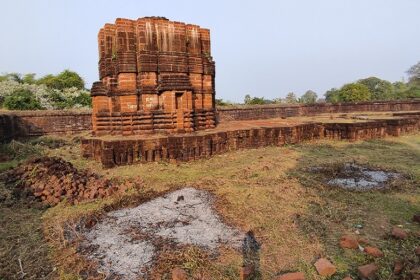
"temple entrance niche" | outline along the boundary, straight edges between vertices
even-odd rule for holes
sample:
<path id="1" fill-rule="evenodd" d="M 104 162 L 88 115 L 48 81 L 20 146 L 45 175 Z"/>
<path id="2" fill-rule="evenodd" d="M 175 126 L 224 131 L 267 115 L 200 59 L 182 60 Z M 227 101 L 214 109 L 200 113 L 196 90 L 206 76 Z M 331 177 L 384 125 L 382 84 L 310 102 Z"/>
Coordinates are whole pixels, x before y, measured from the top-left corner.
<path id="1" fill-rule="evenodd" d="M 182 102 L 184 92 L 175 92 L 175 109 L 177 113 L 177 129 L 179 130 L 183 130 L 184 128 L 184 116 Z"/>

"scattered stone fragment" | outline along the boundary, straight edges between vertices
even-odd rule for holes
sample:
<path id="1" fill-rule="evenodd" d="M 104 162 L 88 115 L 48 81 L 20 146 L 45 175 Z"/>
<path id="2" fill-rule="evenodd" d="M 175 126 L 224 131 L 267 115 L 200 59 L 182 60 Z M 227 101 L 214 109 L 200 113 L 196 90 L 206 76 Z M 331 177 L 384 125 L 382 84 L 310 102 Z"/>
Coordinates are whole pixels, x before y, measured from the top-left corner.
<path id="1" fill-rule="evenodd" d="M 366 245 L 370 243 L 369 242 L 367 239 L 360 237 L 362 238 L 358 238 L 359 245 L 360 244 Z"/>
<path id="2" fill-rule="evenodd" d="M 61 201 L 66 200 L 71 204 L 77 204 L 82 201 L 106 197 L 118 192 L 123 193 L 128 189 L 134 187 L 139 187 L 142 182 L 131 182 L 115 183 L 110 180 L 96 174 L 89 170 L 79 170 L 70 163 L 58 157 L 37 157 L 21 164 L 15 168 L 5 173 L 6 184 L 14 187 L 19 195 L 25 193 L 25 196 L 32 197 L 36 200 L 41 201 L 46 205 L 53 206 L 57 204 Z"/>
<path id="3" fill-rule="evenodd" d="M 420 223 L 420 213 L 418 214 L 413 215 L 413 219 L 411 219 L 415 222 Z"/>
<path id="4" fill-rule="evenodd" d="M 404 263 L 400 260 L 396 260 L 394 263 L 394 268 L 393 272 L 395 275 L 399 275 L 402 271 L 404 267 Z"/>
<path id="5" fill-rule="evenodd" d="M 188 279 L 187 274 L 183 269 L 179 268 L 174 268 L 172 271 L 172 280 L 186 280 Z"/>
<path id="6" fill-rule="evenodd" d="M 289 273 L 283 274 L 277 277 L 275 280 L 305 280 L 305 276 L 304 273 L 300 272 L 295 272 L 293 273 Z"/>
<path id="7" fill-rule="evenodd" d="M 343 235 L 340 240 L 340 246 L 343 248 L 351 249 L 355 249 L 359 248 L 359 244 L 358 240 L 354 236 L 348 235 Z"/>
<path id="8" fill-rule="evenodd" d="M 407 232 L 404 230 L 397 227 L 394 227 L 391 233 L 392 236 L 398 239 L 406 239 L 408 236 Z"/>
<path id="9" fill-rule="evenodd" d="M 379 258 L 384 256 L 383 252 L 377 248 L 376 247 L 368 246 L 364 248 L 365 253 L 374 257 Z"/>
<path id="10" fill-rule="evenodd" d="M 316 264 L 314 264 L 318 272 L 321 276 L 330 276 L 336 273 L 336 268 L 328 259 L 324 258 L 320 258 L 319 260 L 314 263 Z"/>
<path id="11" fill-rule="evenodd" d="M 246 266 L 242 266 L 239 272 L 239 279 L 244 280 L 251 280 L 252 275 L 254 272 L 254 267 L 251 265 L 244 265 Z"/>
<path id="12" fill-rule="evenodd" d="M 416 268 L 410 270 L 409 273 L 411 275 L 411 279 L 416 280 L 420 279 L 420 267 L 416 267 Z"/>
<path id="13" fill-rule="evenodd" d="M 420 256 L 420 246 L 415 249 L 415 254 L 418 256 Z"/>
<path id="14" fill-rule="evenodd" d="M 251 280 L 251 278 L 254 272 L 254 267 L 251 265 L 245 265 L 247 266 L 242 266 L 240 269 L 240 279 L 243 280 Z"/>
<path id="15" fill-rule="evenodd" d="M 376 264 L 372 263 L 371 264 L 363 265 L 364 266 L 359 266 L 358 269 L 359 276 L 363 279 L 372 279 L 376 274 L 378 270 L 378 266 Z"/>

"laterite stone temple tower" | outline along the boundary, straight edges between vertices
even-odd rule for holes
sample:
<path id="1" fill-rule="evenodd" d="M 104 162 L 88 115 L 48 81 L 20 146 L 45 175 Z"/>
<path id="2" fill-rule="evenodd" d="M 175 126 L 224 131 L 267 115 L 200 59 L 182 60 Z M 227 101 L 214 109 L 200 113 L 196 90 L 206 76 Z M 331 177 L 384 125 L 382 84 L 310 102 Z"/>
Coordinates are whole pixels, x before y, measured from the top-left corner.
<path id="1" fill-rule="evenodd" d="M 91 91 L 93 106 L 93 134 L 98 135 L 105 135 L 109 134 L 122 135 L 142 134 L 146 132 L 188 132 L 215 127 L 215 64 L 211 56 L 210 43 L 210 31 L 196 25 L 174 22 L 162 17 L 147 17 L 134 20 L 116 18 L 115 24 L 106 24 L 98 33 L 99 57 L 99 73 L 100 81 L 94 83 Z"/>

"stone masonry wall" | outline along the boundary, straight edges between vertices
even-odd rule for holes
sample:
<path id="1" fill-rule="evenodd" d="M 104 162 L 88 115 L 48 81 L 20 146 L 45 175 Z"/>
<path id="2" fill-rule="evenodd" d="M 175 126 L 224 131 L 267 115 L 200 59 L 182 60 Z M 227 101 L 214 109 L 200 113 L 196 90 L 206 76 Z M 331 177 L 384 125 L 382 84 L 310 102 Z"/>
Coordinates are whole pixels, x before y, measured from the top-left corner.
<path id="1" fill-rule="evenodd" d="M 218 118 L 220 122 L 232 120 L 250 120 L 274 118 L 279 118 L 299 116 L 310 116 L 327 113 L 339 113 L 362 112 L 400 111 L 420 111 L 420 100 L 409 100 L 407 101 L 370 102 L 354 103 L 347 103 L 331 104 L 327 103 L 310 105 L 282 105 L 260 106 L 255 106 L 247 108 L 218 108 Z"/>
<path id="2" fill-rule="evenodd" d="M 82 152 L 84 157 L 94 159 L 101 162 L 103 166 L 108 168 L 121 165 L 155 161 L 187 161 L 211 156 L 229 151 L 247 148 L 255 148 L 267 146 L 281 146 L 287 144 L 293 144 L 316 139 L 350 140 L 351 141 L 380 138 L 388 136 L 398 136 L 406 133 L 419 131 L 420 127 L 420 114 L 402 118 L 370 121 L 357 123 L 317 123 L 301 124 L 292 126 L 264 127 L 209 133 L 202 135 L 187 135 L 162 137 L 155 139 L 105 140 L 97 138 L 82 139 Z"/>
<path id="3" fill-rule="evenodd" d="M 91 122 L 91 112 L 88 110 L 84 111 L 6 111 L 0 112 L 0 141 L 4 141 L 19 137 L 24 137 L 37 136 L 49 134 L 65 134 L 91 131 L 92 127 Z"/>
<path id="4" fill-rule="evenodd" d="M 0 141 L 11 139 L 16 137 L 35 136 L 50 134 L 61 134 L 92 131 L 91 116 L 91 111 L 87 110 L 82 112 L 76 111 L 0 111 Z M 371 102 L 352 104 L 330 104 L 279 106 L 262 106 L 247 108 L 218 108 L 219 121 L 263 119 L 283 117 L 314 115 L 325 113 L 347 113 L 351 112 L 384 111 L 420 111 L 420 100 L 415 101 L 381 102 Z"/>

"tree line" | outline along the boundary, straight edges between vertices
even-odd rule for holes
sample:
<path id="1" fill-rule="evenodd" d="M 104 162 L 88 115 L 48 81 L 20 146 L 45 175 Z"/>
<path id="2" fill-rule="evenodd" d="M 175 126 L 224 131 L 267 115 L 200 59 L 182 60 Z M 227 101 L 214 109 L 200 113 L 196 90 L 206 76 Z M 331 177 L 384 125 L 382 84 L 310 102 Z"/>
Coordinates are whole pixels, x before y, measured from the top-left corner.
<path id="1" fill-rule="evenodd" d="M 30 110 L 53 109 L 63 109 L 91 107 L 91 101 L 90 92 L 85 89 L 85 83 L 82 77 L 75 71 L 65 70 L 56 75 L 49 74 L 37 79 L 36 74 L 32 73 L 22 75 L 18 73 L 7 73 L 0 76 L 0 108 L 12 110 Z"/>
<path id="2" fill-rule="evenodd" d="M 324 98 L 319 98 L 316 92 L 309 90 L 305 92 L 302 96 L 298 97 L 292 92 L 288 93 L 285 98 L 266 99 L 263 97 L 253 97 L 249 94 L 245 95 L 243 104 L 248 105 L 281 104 L 310 104 L 326 102 L 332 103 L 349 102 L 377 101 L 398 100 L 413 99 L 420 98 L 420 61 L 417 64 L 412 66 L 407 72 L 408 76 L 408 82 L 398 81 L 393 83 L 376 77 L 369 77 L 350 83 L 344 85 L 340 88 L 332 88 L 324 93 Z M 234 105 L 232 102 L 216 99 L 217 105 L 221 106 Z"/>
<path id="3" fill-rule="evenodd" d="M 11 73 L 0 75 L 0 108 L 12 110 L 68 109 L 71 108 L 84 108 L 91 107 L 91 100 L 90 93 L 85 87 L 85 83 L 83 79 L 78 73 L 69 70 L 65 70 L 56 75 L 49 74 L 37 79 L 35 74 L 31 73 L 27 74 Z M 332 88 L 324 93 L 324 98 L 319 98 L 317 93 L 312 90 L 306 91 L 303 95 L 299 97 L 293 92 L 288 93 L 285 98 L 281 98 L 267 99 L 263 97 L 254 97 L 248 94 L 245 96 L 243 104 L 250 105 L 279 104 L 309 104 L 325 102 L 335 103 L 342 102 L 352 102 L 398 100 L 411 99 L 420 98 L 420 61 L 407 71 L 408 77 L 408 82 L 400 81 L 392 83 L 388 81 L 375 77 L 369 77 L 350 83 L 344 85 L 340 88 Z M 221 106 L 234 105 L 232 102 L 216 99 L 216 105 Z"/>

